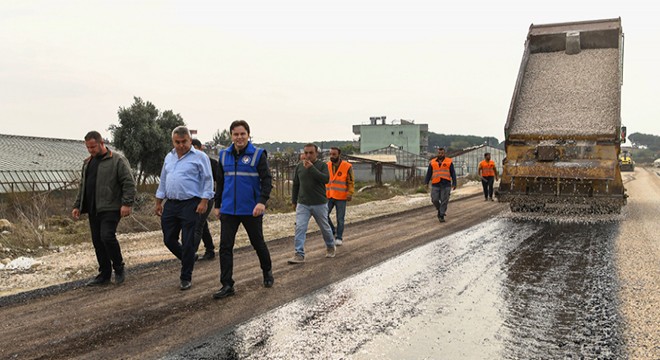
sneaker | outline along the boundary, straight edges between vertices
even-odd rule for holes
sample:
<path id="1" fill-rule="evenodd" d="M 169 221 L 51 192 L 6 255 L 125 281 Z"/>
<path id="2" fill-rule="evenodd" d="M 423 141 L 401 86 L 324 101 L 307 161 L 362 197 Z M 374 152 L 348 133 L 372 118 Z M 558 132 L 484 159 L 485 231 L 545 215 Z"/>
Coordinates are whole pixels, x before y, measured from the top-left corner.
<path id="1" fill-rule="evenodd" d="M 336 239 L 335 242 L 335 246 L 342 246 L 343 242 L 342 239 Z"/>
<path id="2" fill-rule="evenodd" d="M 328 258 L 333 258 L 335 257 L 335 253 L 336 247 L 334 246 L 332 247 L 327 247 L 326 249 L 326 253 L 325 257 Z"/>
<path id="3" fill-rule="evenodd" d="M 181 280 L 180 283 L 180 290 L 184 290 L 182 291 L 188 290 L 190 289 L 192 285 L 191 281 L 185 280 Z"/>
<path id="4" fill-rule="evenodd" d="M 292 258 L 288 260 L 288 264 L 300 264 L 305 262 L 304 257 L 301 255 L 296 253 Z"/>
<path id="5" fill-rule="evenodd" d="M 95 278 L 91 280 L 86 283 L 86 286 L 99 286 L 106 285 L 110 283 L 110 279 L 109 277 L 105 278 L 102 274 L 98 274 Z"/>

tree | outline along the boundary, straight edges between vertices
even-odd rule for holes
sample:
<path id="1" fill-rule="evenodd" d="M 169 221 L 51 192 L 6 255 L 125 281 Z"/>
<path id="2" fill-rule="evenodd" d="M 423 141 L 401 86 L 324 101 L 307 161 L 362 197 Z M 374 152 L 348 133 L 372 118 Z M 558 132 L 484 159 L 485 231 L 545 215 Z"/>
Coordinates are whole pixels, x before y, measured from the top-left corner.
<path id="1" fill-rule="evenodd" d="M 232 143 L 231 136 L 231 135 L 227 129 L 224 129 L 221 133 L 220 130 L 216 130 L 216 132 L 213 136 L 212 143 L 214 145 L 221 145 L 227 147 Z"/>
<path id="2" fill-rule="evenodd" d="M 660 136 L 650 134 L 636 133 L 628 135 L 628 139 L 634 144 L 638 146 L 641 145 L 647 146 L 650 150 L 660 150 Z"/>
<path id="3" fill-rule="evenodd" d="M 109 129 L 113 135 L 113 145 L 122 151 L 134 169 L 138 169 L 137 182 L 143 185 L 146 178 L 153 175 L 159 176 L 165 156 L 172 148 L 171 137 L 171 132 L 176 126 L 185 125 L 182 117 L 170 110 L 160 113 L 155 105 L 138 97 L 134 97 L 134 103 L 128 108 L 120 107 L 118 111 L 119 125 L 111 125 Z"/>
<path id="4" fill-rule="evenodd" d="M 359 147 L 354 146 L 352 143 L 344 146 L 340 146 L 341 153 L 347 155 L 355 154 L 359 154 Z"/>

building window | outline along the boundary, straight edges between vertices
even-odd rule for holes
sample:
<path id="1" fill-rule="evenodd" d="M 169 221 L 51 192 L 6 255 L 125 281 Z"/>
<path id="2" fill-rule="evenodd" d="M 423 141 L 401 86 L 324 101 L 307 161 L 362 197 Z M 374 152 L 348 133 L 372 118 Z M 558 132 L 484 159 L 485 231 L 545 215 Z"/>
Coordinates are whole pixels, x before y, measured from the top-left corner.
<path id="1" fill-rule="evenodd" d="M 391 135 L 394 135 L 394 131 L 393 132 L 392 130 Z"/>
<path id="2" fill-rule="evenodd" d="M 399 131 L 399 135 L 402 135 L 403 133 L 403 131 Z"/>

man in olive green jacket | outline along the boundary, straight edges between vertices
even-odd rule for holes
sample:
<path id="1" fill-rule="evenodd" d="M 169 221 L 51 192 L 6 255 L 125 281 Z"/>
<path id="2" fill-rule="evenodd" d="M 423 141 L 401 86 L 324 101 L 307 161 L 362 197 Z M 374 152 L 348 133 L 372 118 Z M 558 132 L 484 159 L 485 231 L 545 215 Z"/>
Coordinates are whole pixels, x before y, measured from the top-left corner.
<path id="1" fill-rule="evenodd" d="M 121 284 L 125 278 L 124 265 L 120 247 L 116 237 L 116 229 L 121 218 L 130 215 L 136 192 L 135 184 L 129 163 L 123 156 L 110 150 L 106 147 L 100 133 L 91 130 L 85 137 L 85 143 L 90 156 L 84 162 L 79 190 L 72 211 L 72 217 L 77 220 L 81 213 L 88 213 L 92 239 L 99 265 L 99 274 L 86 284 L 90 286 L 103 285 L 110 283 L 112 269 L 115 269 L 115 284 Z"/>

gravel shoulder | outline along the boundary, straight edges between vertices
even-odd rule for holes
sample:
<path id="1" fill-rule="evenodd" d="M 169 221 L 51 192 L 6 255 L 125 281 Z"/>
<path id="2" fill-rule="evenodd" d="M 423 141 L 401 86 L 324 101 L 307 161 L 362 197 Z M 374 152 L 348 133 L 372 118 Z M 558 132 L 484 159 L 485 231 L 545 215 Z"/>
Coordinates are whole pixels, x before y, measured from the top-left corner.
<path id="1" fill-rule="evenodd" d="M 617 270 L 620 284 L 619 297 L 621 303 L 620 310 L 625 322 L 624 333 L 629 359 L 660 359 L 660 235 L 660 222 L 657 218 L 660 214 L 660 170 L 637 167 L 631 180 L 625 184 L 629 195 L 628 204 L 624 209 L 625 221 L 621 222 L 620 232 L 616 246 L 617 252 Z"/>

